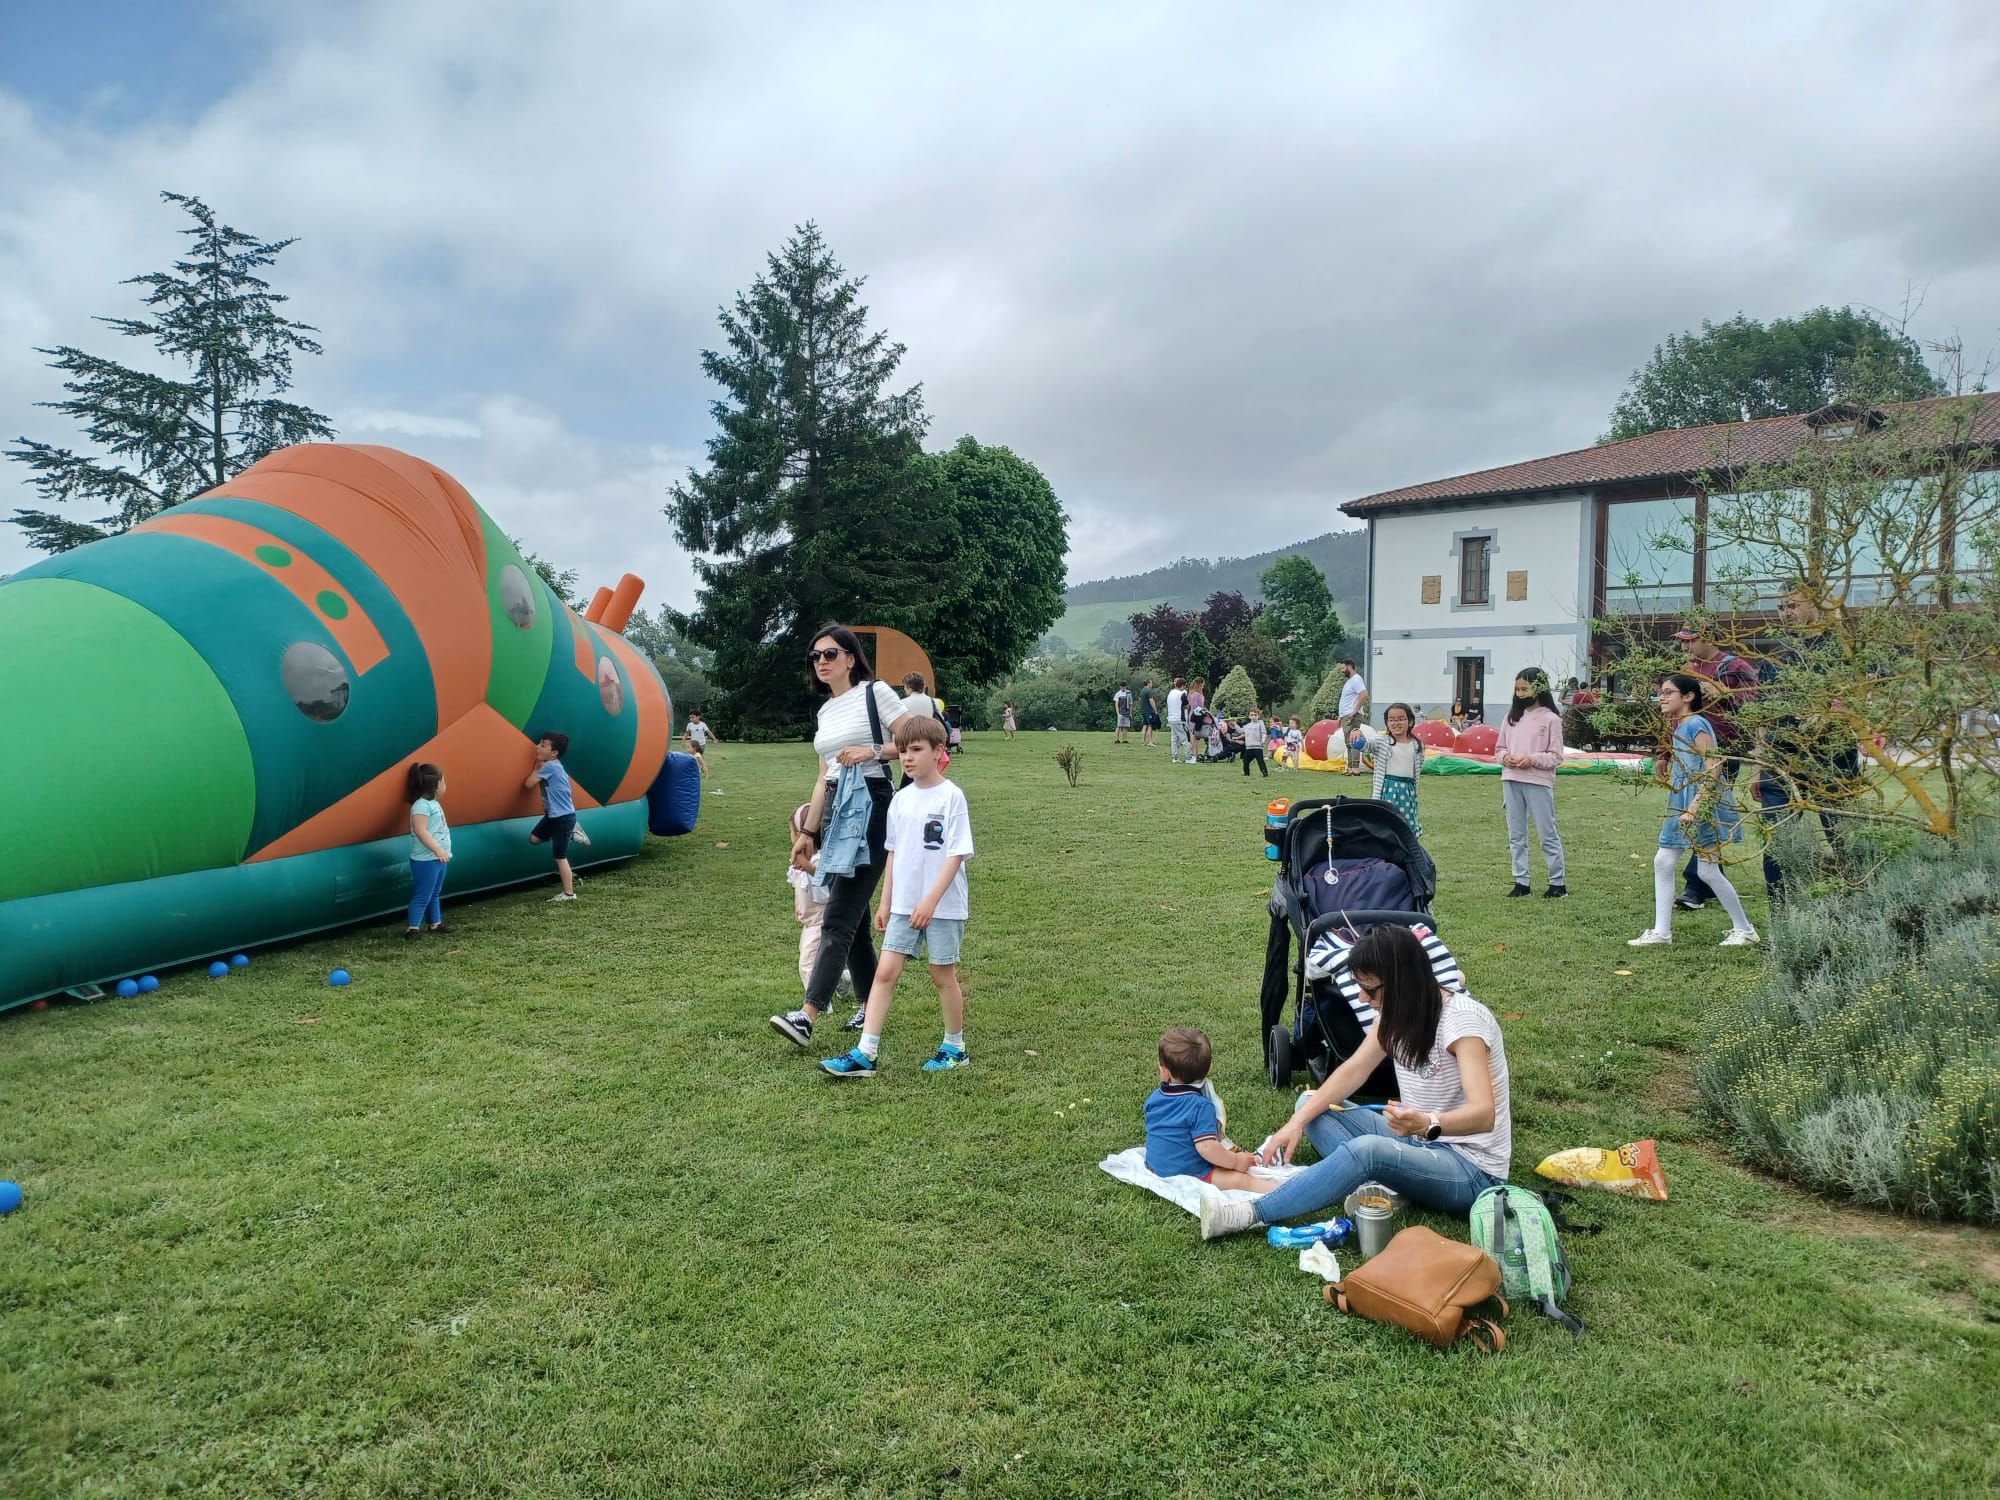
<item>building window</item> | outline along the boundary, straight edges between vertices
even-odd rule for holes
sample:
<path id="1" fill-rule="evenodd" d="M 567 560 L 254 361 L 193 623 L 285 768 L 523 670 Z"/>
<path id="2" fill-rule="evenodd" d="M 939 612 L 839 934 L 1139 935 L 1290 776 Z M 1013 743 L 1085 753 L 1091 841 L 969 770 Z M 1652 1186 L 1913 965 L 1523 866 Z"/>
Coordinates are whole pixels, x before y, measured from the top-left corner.
<path id="1" fill-rule="evenodd" d="M 1460 545 L 1459 605 L 1485 605 L 1490 603 L 1489 590 L 1489 537 L 1477 536 L 1463 538 Z"/>

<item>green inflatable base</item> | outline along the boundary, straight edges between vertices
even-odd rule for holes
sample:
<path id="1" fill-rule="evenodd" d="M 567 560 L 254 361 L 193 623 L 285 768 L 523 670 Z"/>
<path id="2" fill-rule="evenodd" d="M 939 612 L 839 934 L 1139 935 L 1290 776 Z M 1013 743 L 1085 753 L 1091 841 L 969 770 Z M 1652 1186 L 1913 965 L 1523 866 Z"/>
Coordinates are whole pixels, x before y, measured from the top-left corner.
<path id="1" fill-rule="evenodd" d="M 120 980 L 405 912 L 410 898 L 410 837 L 398 837 L 276 860 L 0 902 L 0 1012 L 86 984 L 110 985 Z M 549 846 L 528 843 L 534 817 L 453 828 L 453 855 L 443 891 L 448 900 L 553 877 Z M 593 842 L 570 847 L 571 867 L 581 870 L 633 858 L 647 838 L 647 805 L 644 799 L 580 812 L 579 825 Z"/>

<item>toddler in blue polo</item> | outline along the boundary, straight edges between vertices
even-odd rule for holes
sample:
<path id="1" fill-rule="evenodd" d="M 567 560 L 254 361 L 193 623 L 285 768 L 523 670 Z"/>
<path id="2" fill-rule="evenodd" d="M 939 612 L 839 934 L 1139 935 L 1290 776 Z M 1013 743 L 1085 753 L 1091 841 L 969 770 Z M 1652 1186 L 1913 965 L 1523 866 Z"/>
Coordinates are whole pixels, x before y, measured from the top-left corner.
<path id="1" fill-rule="evenodd" d="M 1223 1189 L 1244 1189 L 1259 1194 L 1278 1184 L 1273 1179 L 1251 1176 L 1256 1155 L 1236 1149 L 1223 1135 L 1223 1120 L 1212 1090 L 1207 1085 L 1212 1059 L 1211 1039 L 1196 1027 L 1175 1027 L 1161 1037 L 1158 1048 L 1160 1087 L 1144 1101 L 1146 1168 L 1159 1176 L 1188 1175 Z"/>

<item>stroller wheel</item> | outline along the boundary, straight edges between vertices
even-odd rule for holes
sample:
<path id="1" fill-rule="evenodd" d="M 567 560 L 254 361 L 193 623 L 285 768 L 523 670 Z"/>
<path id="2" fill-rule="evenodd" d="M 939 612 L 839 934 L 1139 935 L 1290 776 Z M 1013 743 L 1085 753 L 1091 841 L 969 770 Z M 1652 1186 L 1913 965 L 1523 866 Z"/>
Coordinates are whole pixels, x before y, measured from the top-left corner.
<path id="1" fill-rule="evenodd" d="M 1267 1063 L 1270 1079 L 1274 1087 L 1284 1088 L 1289 1086 L 1294 1070 L 1292 1037 L 1289 1028 L 1281 1024 L 1275 1024 L 1270 1029 L 1267 1039 Z"/>

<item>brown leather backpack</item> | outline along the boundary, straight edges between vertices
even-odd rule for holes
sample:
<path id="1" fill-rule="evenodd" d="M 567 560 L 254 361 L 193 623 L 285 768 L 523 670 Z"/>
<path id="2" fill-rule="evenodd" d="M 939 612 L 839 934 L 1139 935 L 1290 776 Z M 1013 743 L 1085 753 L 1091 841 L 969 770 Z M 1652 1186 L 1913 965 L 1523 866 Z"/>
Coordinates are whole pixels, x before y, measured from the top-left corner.
<path id="1" fill-rule="evenodd" d="M 1469 1315 L 1468 1310 L 1490 1300 L 1497 1301 L 1501 1318 L 1509 1311 L 1500 1293 L 1501 1271 L 1496 1262 L 1479 1247 L 1446 1238 L 1425 1226 L 1412 1226 L 1399 1232 L 1379 1253 L 1346 1276 L 1341 1283 L 1324 1287 L 1325 1299 L 1345 1311 L 1373 1321 L 1398 1325 L 1437 1347 L 1447 1348 L 1463 1336 L 1489 1354 L 1505 1350 L 1506 1336 L 1495 1320 Z"/>

